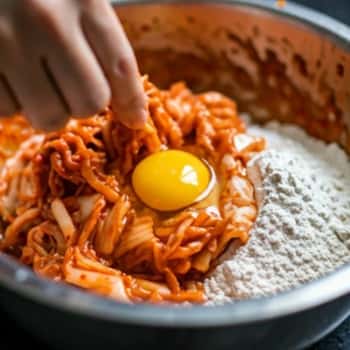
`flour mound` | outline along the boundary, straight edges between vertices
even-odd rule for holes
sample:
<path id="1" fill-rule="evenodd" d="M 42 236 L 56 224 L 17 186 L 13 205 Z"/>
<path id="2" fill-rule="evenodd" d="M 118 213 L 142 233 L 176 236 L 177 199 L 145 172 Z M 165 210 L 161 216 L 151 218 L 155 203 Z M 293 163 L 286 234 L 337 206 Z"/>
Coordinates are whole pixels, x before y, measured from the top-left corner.
<path id="1" fill-rule="evenodd" d="M 335 144 L 328 145 L 307 135 L 304 131 L 297 127 L 283 125 L 273 122 L 264 127 L 251 126 L 249 132 L 253 135 L 264 136 L 268 142 L 268 148 L 251 160 L 248 166 L 248 174 L 254 185 L 259 209 L 259 213 L 247 244 L 242 246 L 233 243 L 220 259 L 219 264 L 205 282 L 205 292 L 210 304 L 217 304 L 238 299 L 254 298 L 274 294 L 295 287 L 326 274 L 332 271 L 350 260 L 350 165 L 346 154 Z"/>

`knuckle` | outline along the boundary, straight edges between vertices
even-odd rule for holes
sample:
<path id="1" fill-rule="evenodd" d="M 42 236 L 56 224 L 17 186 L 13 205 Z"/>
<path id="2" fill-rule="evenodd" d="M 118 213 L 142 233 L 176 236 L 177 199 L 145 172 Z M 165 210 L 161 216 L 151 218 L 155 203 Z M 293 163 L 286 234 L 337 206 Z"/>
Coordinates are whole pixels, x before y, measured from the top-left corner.
<path id="1" fill-rule="evenodd" d="M 57 24 L 59 17 L 58 12 L 57 5 L 55 0 L 26 0 L 24 7 L 22 11 L 31 13 L 33 18 L 34 18 L 36 23 L 40 23 L 41 26 L 44 25 L 52 29 L 57 29 Z"/>
<path id="2" fill-rule="evenodd" d="M 15 35 L 13 26 L 8 22 L 10 21 L 1 20 L 0 23 L 0 39 L 2 43 L 8 43 L 12 41 Z"/>
<path id="3" fill-rule="evenodd" d="M 40 16 L 40 18 L 51 18 L 53 12 L 54 12 L 53 8 L 52 4 L 53 5 L 52 1 L 36 0 L 26 0 L 22 3 L 24 3 L 24 11 L 28 11 L 29 10 L 37 16 Z"/>
<path id="4" fill-rule="evenodd" d="M 19 39 L 16 31 L 14 23 L 8 20 L 0 20 L 0 46 L 2 50 L 1 49 L 0 61 L 4 61 L 6 57 L 8 59 L 10 56 L 12 61 L 12 57 L 18 50 L 18 43 Z"/>
<path id="5" fill-rule="evenodd" d="M 123 54 L 125 55 L 119 57 L 117 61 L 112 67 L 112 75 L 117 78 L 122 79 L 128 78 L 137 74 L 137 68 L 135 60 L 133 54 Z"/>

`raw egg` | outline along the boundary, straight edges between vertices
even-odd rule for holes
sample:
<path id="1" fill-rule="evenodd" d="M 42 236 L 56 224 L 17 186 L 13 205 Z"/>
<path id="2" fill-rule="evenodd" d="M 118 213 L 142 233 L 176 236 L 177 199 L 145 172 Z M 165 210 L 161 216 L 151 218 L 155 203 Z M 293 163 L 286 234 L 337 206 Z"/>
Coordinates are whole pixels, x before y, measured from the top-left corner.
<path id="1" fill-rule="evenodd" d="M 132 184 L 135 192 L 142 202 L 151 208 L 161 211 L 173 211 L 181 209 L 199 201 L 207 196 L 210 191 L 211 185 L 213 181 L 213 173 L 208 165 L 197 157 L 190 153 L 178 150 L 166 150 L 151 155 L 142 160 L 136 167 L 132 175 Z"/>

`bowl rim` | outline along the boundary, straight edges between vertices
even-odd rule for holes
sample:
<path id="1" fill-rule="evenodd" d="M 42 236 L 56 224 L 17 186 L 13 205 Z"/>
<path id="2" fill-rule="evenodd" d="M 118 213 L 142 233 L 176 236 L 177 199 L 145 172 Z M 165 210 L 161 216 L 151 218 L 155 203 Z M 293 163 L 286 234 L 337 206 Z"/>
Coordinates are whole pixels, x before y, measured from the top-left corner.
<path id="1" fill-rule="evenodd" d="M 37 276 L 29 268 L 24 266 L 5 254 L 0 253 L 0 283 L 4 288 L 33 302 L 83 316 L 109 321 L 135 325 L 177 328 L 191 328 L 237 326 L 249 323 L 254 323 L 273 319 L 305 311 L 329 302 L 350 293 L 350 263 L 337 269 L 328 275 L 289 291 L 283 292 L 276 295 L 262 298 L 239 301 L 234 303 L 215 306 L 196 305 L 189 307 L 184 307 L 141 304 L 124 304 L 83 291 L 71 286 L 53 282 Z M 183 5 L 194 4 L 205 4 L 226 5 L 255 8 L 275 14 L 283 18 L 288 18 L 317 30 L 320 34 L 325 35 L 339 45 L 350 51 L 350 28 L 338 21 L 316 11 L 290 2 L 281 10 L 270 2 L 259 0 L 167 0 L 163 1 L 151 0 L 111 0 L 112 6 L 159 4 L 179 4 Z"/>

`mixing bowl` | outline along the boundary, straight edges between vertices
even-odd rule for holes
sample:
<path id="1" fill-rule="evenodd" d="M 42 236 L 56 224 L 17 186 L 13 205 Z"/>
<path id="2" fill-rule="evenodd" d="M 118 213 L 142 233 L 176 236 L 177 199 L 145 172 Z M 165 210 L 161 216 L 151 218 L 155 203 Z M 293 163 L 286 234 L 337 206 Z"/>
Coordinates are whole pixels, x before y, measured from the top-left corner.
<path id="1" fill-rule="evenodd" d="M 327 141 L 335 141 L 350 152 L 349 124 L 350 117 L 350 29 L 333 19 L 289 2 L 281 9 L 271 1 L 254 0 L 228 1 L 139 1 L 115 1 L 115 6 L 136 51 L 142 72 L 148 73 L 152 81 L 163 87 L 174 81 L 183 79 L 196 91 L 216 89 L 236 98 L 241 111 L 250 113 L 258 122 L 275 119 L 300 125 L 311 134 Z M 0 303 L 21 325 L 57 348 L 77 348 L 93 349 L 113 346 L 117 349 L 160 346 L 164 348 L 201 349 L 298 349 L 313 343 L 332 330 L 350 314 L 350 266 L 345 266 L 327 276 L 298 288 L 275 296 L 212 307 L 199 306 L 179 307 L 144 305 L 125 305 L 62 285 L 43 280 L 7 256 L 0 255 Z"/>

